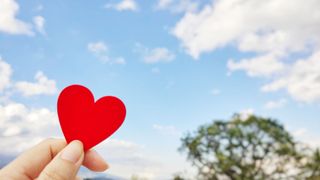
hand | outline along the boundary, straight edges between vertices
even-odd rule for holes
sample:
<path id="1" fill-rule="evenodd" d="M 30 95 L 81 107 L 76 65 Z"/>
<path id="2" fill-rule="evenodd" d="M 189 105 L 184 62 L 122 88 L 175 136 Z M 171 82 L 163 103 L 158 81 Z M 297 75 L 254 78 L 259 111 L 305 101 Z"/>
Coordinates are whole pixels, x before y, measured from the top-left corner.
<path id="1" fill-rule="evenodd" d="M 34 147 L 24 153 L 18 157 L 4 168 L 0 170 L 0 179 L 27 180 L 33 179 L 44 180 L 52 179 L 55 180 L 72 180 L 77 178 L 77 173 L 79 169 L 82 164 L 92 171 L 104 171 L 109 167 L 107 163 L 94 150 L 90 150 L 84 153 L 82 143 L 79 141 L 73 141 L 67 145 L 65 141 L 60 139 L 49 139 L 40 143 Z"/>

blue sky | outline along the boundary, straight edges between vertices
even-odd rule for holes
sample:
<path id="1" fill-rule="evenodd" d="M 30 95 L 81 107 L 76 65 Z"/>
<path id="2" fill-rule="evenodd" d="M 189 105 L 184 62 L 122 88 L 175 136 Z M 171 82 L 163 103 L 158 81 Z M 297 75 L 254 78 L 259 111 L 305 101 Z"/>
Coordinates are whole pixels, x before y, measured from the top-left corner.
<path id="1" fill-rule="evenodd" d="M 82 84 L 91 89 L 96 98 L 106 95 L 119 96 L 127 106 L 127 118 L 118 132 L 97 148 L 112 167 L 108 173 L 129 178 L 133 174 L 152 179 L 161 179 L 170 177 L 174 172 L 191 171 L 184 155 L 177 152 L 183 134 L 215 119 L 229 119 L 234 113 L 255 114 L 279 119 L 298 139 L 316 146 L 320 145 L 318 128 L 319 124 L 320 78 L 320 17 L 318 13 L 319 2 L 309 2 L 284 0 L 253 3 L 253 0 L 213 1 L 174 0 L 142 1 L 126 0 L 120 1 L 46 1 L 36 0 L 28 1 L 0 0 L 0 114 L 0 154 L 17 154 L 42 139 L 52 136 L 62 137 L 56 115 L 56 101 L 60 90 L 71 84 Z M 300 17 L 294 21 L 292 17 Z M 33 123 L 32 127 L 25 124 Z"/>

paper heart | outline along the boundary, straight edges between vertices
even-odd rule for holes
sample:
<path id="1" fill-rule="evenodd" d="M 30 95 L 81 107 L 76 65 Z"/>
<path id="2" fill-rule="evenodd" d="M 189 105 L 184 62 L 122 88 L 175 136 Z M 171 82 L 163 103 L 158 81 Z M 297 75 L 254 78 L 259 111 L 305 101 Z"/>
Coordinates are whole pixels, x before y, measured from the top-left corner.
<path id="1" fill-rule="evenodd" d="M 80 140 L 84 145 L 84 150 L 87 150 L 91 148 L 104 140 L 113 134 L 122 124 L 125 118 L 126 113 L 126 109 L 124 103 L 119 99 L 115 97 L 111 96 L 105 96 L 101 98 L 95 102 L 94 97 L 90 90 L 83 86 L 79 85 L 72 85 L 67 87 L 60 93 L 57 104 L 57 108 L 60 125 L 67 142 L 69 143 L 73 140 Z"/>

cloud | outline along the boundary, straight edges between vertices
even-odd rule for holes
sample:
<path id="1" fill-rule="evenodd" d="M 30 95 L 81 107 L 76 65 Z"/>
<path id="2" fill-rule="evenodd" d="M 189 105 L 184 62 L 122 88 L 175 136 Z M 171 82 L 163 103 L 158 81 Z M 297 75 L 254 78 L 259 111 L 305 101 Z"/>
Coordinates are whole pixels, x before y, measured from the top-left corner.
<path id="1" fill-rule="evenodd" d="M 242 70 L 246 72 L 248 76 L 255 77 L 269 77 L 282 72 L 285 68 L 285 64 L 279 61 L 276 56 L 271 54 L 266 54 L 268 55 L 262 55 L 247 59 L 243 59 L 238 62 L 231 60 L 228 61 L 227 66 L 230 72 L 232 72 L 238 70 Z"/>
<path id="2" fill-rule="evenodd" d="M 35 25 L 36 30 L 40 33 L 44 35 L 46 34 L 46 32 L 44 28 L 45 24 L 45 19 L 41 16 L 35 16 L 33 19 L 33 21 Z"/>
<path id="3" fill-rule="evenodd" d="M 201 54 L 226 47 L 235 47 L 241 52 L 251 54 L 251 57 L 239 59 L 229 59 L 227 66 L 230 72 L 237 71 L 244 71 L 248 76 L 263 78 L 271 82 L 262 87 L 262 91 L 267 92 L 285 90 L 295 100 L 309 103 L 318 102 L 320 99 L 319 87 L 320 87 L 319 75 L 320 69 L 319 63 L 320 41 L 320 18 L 318 9 L 320 2 L 315 0 L 309 1 L 297 0 L 293 2 L 289 0 L 271 0 L 267 1 L 243 0 L 233 0 L 229 1 L 213 1 L 205 6 L 199 11 L 191 12 L 187 12 L 172 29 L 172 34 L 179 39 L 186 52 L 197 60 Z M 302 54 L 306 58 L 298 59 Z"/>
<path id="4" fill-rule="evenodd" d="M 170 126 L 157 124 L 153 124 L 152 128 L 157 131 L 158 131 L 163 134 L 173 136 L 180 136 L 181 134 L 181 132 L 174 126 Z"/>
<path id="5" fill-rule="evenodd" d="M 220 47 L 224 47 L 228 45 L 234 45 L 242 51 L 267 52 L 279 52 L 284 51 L 291 52 L 303 50 L 307 44 L 319 43 L 320 28 L 320 18 L 318 14 L 319 1 L 311 1 L 297 0 L 293 2 L 289 0 L 273 0 L 256 2 L 255 0 L 233 0 L 231 1 L 212 1 L 212 5 L 206 5 L 200 12 L 186 13 L 184 16 L 176 25 L 173 29 L 172 33 L 181 41 L 187 52 L 195 58 L 198 58 L 201 53 L 212 51 Z M 301 17 L 294 20 L 291 17 Z"/>
<path id="6" fill-rule="evenodd" d="M 160 8 L 166 8 L 175 1 L 173 0 L 158 0 L 157 7 Z"/>
<path id="7" fill-rule="evenodd" d="M 135 47 L 134 51 L 142 56 L 144 62 L 148 64 L 153 64 L 161 62 L 165 62 L 167 63 L 173 61 L 175 58 L 175 54 L 166 48 L 164 47 L 159 47 L 151 49 L 148 48 L 139 43 L 137 43 Z"/>
<path id="8" fill-rule="evenodd" d="M 108 49 L 105 43 L 100 41 L 98 42 L 93 42 L 88 44 L 88 46 L 87 46 L 89 51 L 96 54 L 96 55 L 100 55 L 105 53 L 109 50 Z"/>
<path id="9" fill-rule="evenodd" d="M 307 129 L 303 128 L 300 128 L 300 129 L 293 131 L 292 135 L 293 133 L 293 136 L 299 137 L 303 136 L 307 133 Z"/>
<path id="10" fill-rule="evenodd" d="M 47 79 L 42 72 L 38 72 L 34 78 L 38 81 L 35 83 L 30 83 L 25 81 L 15 82 L 11 80 L 12 69 L 10 65 L 0 58 L 0 87 L 3 94 L 0 94 L 0 99 L 6 99 L 0 102 L 0 155 L 6 154 L 9 155 L 15 155 L 37 143 L 46 137 L 58 135 L 58 131 L 56 131 L 58 124 L 56 113 L 46 108 L 35 108 L 29 107 L 21 103 L 16 102 L 10 99 L 10 96 L 6 96 L 14 91 L 18 91 L 27 96 L 39 94 L 49 94 L 56 91 L 55 81 Z"/>
<path id="11" fill-rule="evenodd" d="M 0 55 L 0 93 L 3 92 L 4 89 L 8 87 L 9 87 L 10 83 L 11 80 L 10 80 L 12 73 L 12 69 L 10 65 L 11 64 L 6 63 L 2 58 Z"/>
<path id="12" fill-rule="evenodd" d="M 300 129 L 292 130 L 293 137 L 294 136 L 300 141 L 313 148 L 319 148 L 320 146 L 320 140 L 319 136 L 314 134 L 311 132 L 306 128 L 298 128 Z"/>
<path id="13" fill-rule="evenodd" d="M 269 101 L 265 104 L 265 108 L 268 109 L 276 109 L 284 107 L 286 105 L 287 101 L 287 100 L 283 98 L 275 101 Z"/>
<path id="14" fill-rule="evenodd" d="M 32 31 L 32 25 L 16 18 L 16 16 L 19 10 L 19 7 L 18 2 L 17 4 L 15 0 L 1 0 L 0 3 L 0 31 L 11 34 L 17 34 L 32 35 L 34 34 Z"/>
<path id="15" fill-rule="evenodd" d="M 23 94 L 21 95 L 28 97 L 28 96 L 41 95 L 52 95 L 56 93 L 57 91 L 56 83 L 55 80 L 51 80 L 46 77 L 43 72 L 39 71 L 40 72 L 37 72 L 34 78 L 37 81 L 35 82 L 20 81 L 15 83 L 15 89 L 19 92 Z"/>
<path id="16" fill-rule="evenodd" d="M 290 70 L 284 75 L 279 77 L 270 83 L 262 87 L 262 91 L 266 92 L 270 92 L 277 91 L 283 89 L 287 91 L 294 99 L 303 102 L 311 103 L 320 101 L 320 50 L 316 52 L 311 56 L 306 59 L 301 59 L 295 62 L 294 64 L 290 65 Z"/>
<path id="17" fill-rule="evenodd" d="M 157 10 L 168 10 L 174 13 L 191 12 L 193 12 L 197 10 L 199 5 L 199 2 L 191 0 L 158 0 L 156 7 Z"/>
<path id="18" fill-rule="evenodd" d="M 121 2 L 117 3 L 109 3 L 105 5 L 105 8 L 110 9 L 114 9 L 118 11 L 136 11 L 138 10 L 138 6 L 136 2 L 134 1 L 136 0 L 122 0 Z"/>
<path id="19" fill-rule="evenodd" d="M 146 63 L 150 63 L 150 64 L 159 62 L 163 61 L 164 62 L 168 62 L 172 61 L 175 57 L 176 56 L 167 49 L 168 48 L 164 48 L 160 47 L 162 48 L 155 48 L 150 50 L 144 57 L 144 62 Z"/>
<path id="20" fill-rule="evenodd" d="M 11 76 L 13 72 L 11 65 L 6 62 L 0 57 L 0 93 L 5 96 L 0 96 L 0 101 L 8 101 L 8 95 L 12 94 L 12 92 L 18 92 L 27 97 L 29 96 L 40 95 L 52 95 L 56 93 L 57 89 L 55 80 L 51 80 L 46 77 L 43 72 L 39 71 L 36 74 L 34 78 L 37 82 L 17 81 L 13 81 L 11 80 Z"/>
<path id="21" fill-rule="evenodd" d="M 15 155 L 35 144 L 47 137 L 53 136 L 59 133 L 54 129 L 58 127 L 58 122 L 57 117 L 55 112 L 53 112 L 46 108 L 29 108 L 23 104 L 11 101 L 10 103 L 4 104 L 0 104 L 0 150 L 0 154 L 8 154 Z"/>
<path id="22" fill-rule="evenodd" d="M 103 42 L 102 41 L 98 41 L 96 42 L 92 42 L 88 43 L 87 47 L 88 51 L 92 53 L 95 56 L 102 62 L 104 63 L 115 64 L 121 64 L 123 65 L 127 63 L 123 57 L 111 57 L 109 54 L 109 49 L 107 45 Z"/>
<path id="23" fill-rule="evenodd" d="M 152 154 L 148 154 L 145 147 L 136 143 L 124 140 L 116 139 L 108 139 L 97 147 L 97 152 L 102 152 L 105 157 L 112 166 L 107 173 L 120 175 L 125 178 L 129 179 L 133 174 L 137 175 L 141 178 L 148 178 L 154 179 L 157 177 L 161 176 L 162 170 L 165 169 L 162 165 Z"/>

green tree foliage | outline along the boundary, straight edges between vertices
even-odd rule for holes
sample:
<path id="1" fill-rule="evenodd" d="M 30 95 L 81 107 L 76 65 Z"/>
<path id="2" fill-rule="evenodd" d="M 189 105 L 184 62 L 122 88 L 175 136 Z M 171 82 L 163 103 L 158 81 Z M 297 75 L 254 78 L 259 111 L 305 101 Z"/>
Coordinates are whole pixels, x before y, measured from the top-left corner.
<path id="1" fill-rule="evenodd" d="M 174 175 L 174 176 L 173 180 L 186 180 L 182 177 L 181 176 L 181 175 Z"/>
<path id="2" fill-rule="evenodd" d="M 275 120 L 267 118 L 252 116 L 247 119 L 243 120 L 239 115 L 235 115 L 230 121 L 215 121 L 211 124 L 200 126 L 198 130 L 194 133 L 190 133 L 182 138 L 182 145 L 180 150 L 188 153 L 188 158 L 199 171 L 198 179 L 212 180 L 221 179 L 243 180 L 252 179 L 303 179 L 319 177 L 320 167 L 320 153 L 318 150 L 309 157 L 306 148 L 302 148 L 297 144 L 289 133 L 284 127 Z"/>
<path id="3" fill-rule="evenodd" d="M 303 168 L 305 168 L 305 172 L 304 170 L 303 173 L 307 173 L 306 177 L 309 177 L 305 179 L 314 180 L 320 180 L 320 150 L 318 149 L 316 149 L 313 153 L 309 159 L 309 160 Z"/>

